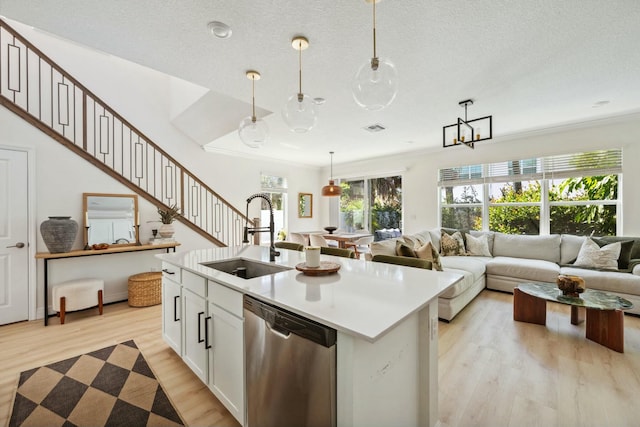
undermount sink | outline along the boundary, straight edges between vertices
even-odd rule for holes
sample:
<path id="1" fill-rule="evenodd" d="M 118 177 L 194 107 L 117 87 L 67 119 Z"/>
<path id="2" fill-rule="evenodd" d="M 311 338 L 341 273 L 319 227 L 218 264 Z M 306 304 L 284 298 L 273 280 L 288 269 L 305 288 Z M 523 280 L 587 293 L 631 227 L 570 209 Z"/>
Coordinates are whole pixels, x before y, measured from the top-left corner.
<path id="1" fill-rule="evenodd" d="M 291 270 L 292 268 L 284 266 L 264 263 L 243 258 L 233 258 L 225 260 L 201 263 L 201 265 L 211 268 L 246 279 L 254 278 L 277 273 L 284 271 Z"/>

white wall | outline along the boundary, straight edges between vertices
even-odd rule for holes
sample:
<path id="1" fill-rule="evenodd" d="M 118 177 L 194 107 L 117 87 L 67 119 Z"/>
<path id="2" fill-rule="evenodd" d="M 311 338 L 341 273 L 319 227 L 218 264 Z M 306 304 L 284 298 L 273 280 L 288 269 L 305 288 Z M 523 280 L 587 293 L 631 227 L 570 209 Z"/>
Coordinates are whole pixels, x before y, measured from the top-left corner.
<path id="1" fill-rule="evenodd" d="M 437 172 L 440 168 L 473 164 L 522 159 L 530 157 L 579 152 L 610 148 L 623 148 L 623 185 L 622 190 L 623 204 L 622 225 L 623 235 L 640 236 L 640 198 L 638 194 L 638 184 L 640 180 L 640 143 L 637 138 L 640 133 L 640 115 L 635 115 L 550 130 L 529 133 L 525 135 L 501 138 L 491 142 L 478 143 L 474 150 L 462 146 L 435 150 L 421 154 L 401 155 L 348 164 L 334 165 L 334 174 L 336 178 L 375 174 L 387 171 L 402 170 L 403 185 L 404 221 L 405 232 L 411 233 L 437 226 L 438 212 Z"/>

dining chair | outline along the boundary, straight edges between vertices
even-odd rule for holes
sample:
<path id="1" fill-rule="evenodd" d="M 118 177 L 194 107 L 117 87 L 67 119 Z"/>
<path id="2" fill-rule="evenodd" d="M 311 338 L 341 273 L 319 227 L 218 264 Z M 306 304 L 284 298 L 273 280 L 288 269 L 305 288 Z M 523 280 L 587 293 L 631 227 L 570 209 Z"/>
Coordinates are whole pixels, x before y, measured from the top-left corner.
<path id="1" fill-rule="evenodd" d="M 352 247 L 355 252 L 356 258 L 360 258 L 360 254 L 370 253 L 370 245 L 374 240 L 374 235 L 362 237 L 352 242 L 345 242 L 345 247 Z"/>
<path id="2" fill-rule="evenodd" d="M 276 248 L 280 248 L 298 251 L 302 251 L 304 247 L 304 245 L 295 242 L 279 241 L 280 242 L 275 242 L 274 245 Z"/>
<path id="3" fill-rule="evenodd" d="M 301 233 L 291 232 L 289 236 L 290 237 L 290 241 L 296 243 L 300 244 L 304 246 L 308 246 L 309 244 L 308 240 L 305 236 L 305 235 Z"/>
<path id="4" fill-rule="evenodd" d="M 354 250 L 348 249 L 339 248 L 331 247 L 321 247 L 321 254 L 328 255 L 343 257 L 349 258 L 353 258 L 353 259 L 357 258 Z"/>
<path id="5" fill-rule="evenodd" d="M 329 247 L 329 244 L 327 240 L 320 234 L 310 234 L 309 237 L 310 241 L 310 245 L 312 246 Z"/>

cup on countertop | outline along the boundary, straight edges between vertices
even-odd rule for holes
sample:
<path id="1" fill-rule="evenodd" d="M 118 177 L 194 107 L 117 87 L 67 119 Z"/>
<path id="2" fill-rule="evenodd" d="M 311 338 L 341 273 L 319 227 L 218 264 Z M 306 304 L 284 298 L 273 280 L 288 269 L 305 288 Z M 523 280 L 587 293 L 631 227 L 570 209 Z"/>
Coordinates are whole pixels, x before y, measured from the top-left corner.
<path id="1" fill-rule="evenodd" d="M 307 267 L 315 268 L 320 266 L 320 256 L 321 248 L 318 246 L 306 246 L 305 249 L 305 262 Z"/>

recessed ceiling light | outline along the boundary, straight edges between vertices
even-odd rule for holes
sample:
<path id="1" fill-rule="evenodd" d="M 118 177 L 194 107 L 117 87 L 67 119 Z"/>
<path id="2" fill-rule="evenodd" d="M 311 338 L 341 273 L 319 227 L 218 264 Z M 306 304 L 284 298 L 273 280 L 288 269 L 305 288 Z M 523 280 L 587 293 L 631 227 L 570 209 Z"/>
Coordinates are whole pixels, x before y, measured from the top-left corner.
<path id="1" fill-rule="evenodd" d="M 321 105 L 325 103 L 326 102 L 325 98 L 319 97 L 314 97 L 313 100 L 314 104 L 319 105 Z"/>
<path id="2" fill-rule="evenodd" d="M 379 124 L 373 124 L 362 128 L 365 130 L 373 133 L 382 131 L 386 129 L 383 125 Z"/>
<path id="3" fill-rule="evenodd" d="M 207 24 L 207 28 L 208 28 L 211 34 L 218 38 L 224 39 L 228 38 L 232 35 L 232 31 L 230 27 L 226 24 L 222 22 L 218 21 L 212 21 Z"/>
<path id="4" fill-rule="evenodd" d="M 602 100 L 604 101 L 599 101 L 594 103 L 592 106 L 592 108 L 599 108 L 605 106 L 611 102 L 607 100 Z"/>

